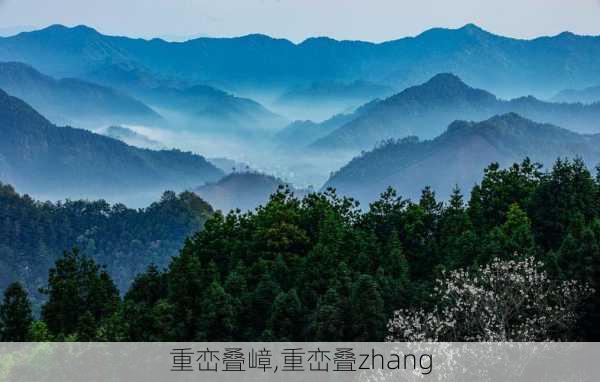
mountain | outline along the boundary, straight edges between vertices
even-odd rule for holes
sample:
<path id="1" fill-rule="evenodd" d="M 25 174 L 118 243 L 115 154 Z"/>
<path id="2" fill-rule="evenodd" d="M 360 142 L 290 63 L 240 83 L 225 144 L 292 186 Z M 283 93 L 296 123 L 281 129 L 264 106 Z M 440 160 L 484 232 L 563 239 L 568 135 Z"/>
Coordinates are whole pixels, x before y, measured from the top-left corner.
<path id="1" fill-rule="evenodd" d="M 355 197 L 364 203 L 372 201 L 389 186 L 396 188 L 403 197 L 417 198 L 424 186 L 429 185 L 444 195 L 458 184 L 464 192 L 469 192 L 474 184 L 480 180 L 483 174 L 481 169 L 496 161 L 503 166 L 518 162 L 529 156 L 534 161 L 550 165 L 559 157 L 582 157 L 590 167 L 595 166 L 600 159 L 600 135 L 582 135 L 548 124 L 537 123 L 512 113 L 491 118 L 480 123 L 460 121 L 453 122 L 444 133 L 435 139 L 422 141 L 415 137 L 411 137 L 386 143 L 356 158 L 331 176 L 324 187 L 333 187 L 343 194 Z"/>
<path id="2" fill-rule="evenodd" d="M 592 83 L 600 83 L 600 37 L 578 35 L 567 33 L 528 40 L 508 38 L 490 33 L 474 25 L 470 24 L 458 29 L 433 28 L 416 36 L 380 43 L 357 41 L 339 41 L 328 38 L 310 38 L 298 44 L 262 35 L 251 35 L 234 38 L 200 38 L 180 43 L 169 42 L 159 39 L 146 40 L 103 35 L 85 25 L 69 28 L 59 25 L 0 39 L 0 60 L 25 62 L 53 76 L 85 78 L 96 73 L 110 73 L 114 67 L 136 68 L 159 78 L 195 83 L 213 81 L 224 84 L 231 89 L 246 87 L 263 89 L 273 87 L 287 89 L 291 86 L 305 86 L 313 82 L 332 81 L 350 82 L 360 80 L 386 84 L 395 88 L 404 88 L 418 84 L 441 72 L 453 72 L 478 87 L 490 89 L 504 97 L 519 94 L 535 94 L 539 96 L 548 96 L 568 87 L 585 87 Z"/>
<path id="3" fill-rule="evenodd" d="M 214 183 L 210 183 L 194 189 L 194 193 L 210 203 L 214 208 L 227 212 L 231 210 L 238 209 L 245 211 L 254 209 L 260 205 L 264 205 L 268 200 L 270 195 L 276 192 L 279 187 L 289 187 L 297 196 L 302 197 L 306 192 L 302 190 L 296 190 L 282 180 L 272 176 L 256 172 L 250 172 L 234 172 Z"/>
<path id="4" fill-rule="evenodd" d="M 69 201 L 54 203 L 37 201 L 28 196 L 17 193 L 11 186 L 0 183 L 0 215 L 2 219 L 0 230 L 0 291 L 13 281 L 21 281 L 39 302 L 41 296 L 37 289 L 46 285 L 48 270 L 63 253 L 76 247 L 86 255 L 91 257 L 106 268 L 121 290 L 126 290 L 135 277 L 151 264 L 162 268 L 167 266 L 173 256 L 177 255 L 186 238 L 201 229 L 213 211 L 210 206 L 195 195 L 188 192 L 177 195 L 172 192 L 165 192 L 160 200 L 143 209 L 131 209 L 121 205 L 111 205 L 104 201 Z"/>
<path id="5" fill-rule="evenodd" d="M 219 131 L 228 130 L 238 132 L 239 128 L 246 129 L 258 129 L 280 128 L 286 125 L 286 120 L 252 99 L 236 96 L 211 85 L 203 84 L 192 84 L 188 81 L 170 79 L 160 75 L 152 73 L 147 69 L 131 63 L 109 63 L 92 72 L 87 74 L 87 78 L 106 84 L 130 93 L 152 106 L 162 111 L 167 115 L 176 114 L 175 120 L 179 121 L 178 126 L 185 125 L 201 126 L 204 131 L 210 129 Z"/>
<path id="6" fill-rule="evenodd" d="M 123 197 L 129 193 L 134 194 L 139 201 L 144 192 L 154 192 L 167 189 L 184 189 L 193 185 L 219 179 L 224 174 L 200 156 L 179 151 L 155 151 L 136 148 L 114 139 L 76 128 L 55 126 L 23 101 L 0 90 L 0 179 L 13 185 L 20 191 L 47 197 L 70 198 L 100 196 L 107 199 Z"/>
<path id="7" fill-rule="evenodd" d="M 158 124 L 162 122 L 161 118 L 157 113 L 141 102 L 129 96 L 114 89 L 73 78 L 56 79 L 43 74 L 27 64 L 16 62 L 0 62 L 0 87 L 11 94 L 24 100 L 55 123 L 94 127 L 104 124 L 119 123 L 142 124 Z"/>
<path id="8" fill-rule="evenodd" d="M 342 149 L 355 151 L 369 149 L 378 143 L 391 138 L 395 139 L 413 135 L 422 138 L 432 138 L 442 133 L 442 127 L 457 119 L 474 120 L 487 119 L 494 115 L 513 112 L 538 121 L 552 123 L 582 133 L 591 133 L 600 132 L 600 127 L 597 122 L 600 118 L 600 105 L 560 104 L 541 101 L 532 96 L 513 99 L 508 101 L 499 99 L 490 92 L 470 87 L 454 74 L 438 74 L 424 84 L 408 88 L 400 93 L 379 102 L 364 113 L 353 118 L 347 123 L 315 142 L 312 146 L 318 149 Z"/>
<path id="9" fill-rule="evenodd" d="M 210 86 L 204 85 L 196 85 L 187 88 L 160 87 L 142 90 L 140 97 L 150 104 L 185 114 L 193 120 L 207 124 L 218 130 L 228 129 L 236 131 L 240 128 L 251 129 L 256 128 L 265 129 L 282 128 L 287 122 L 284 118 L 270 111 L 260 104 L 250 99 L 238 97 Z"/>
<path id="10" fill-rule="evenodd" d="M 573 103 L 577 102 L 586 103 L 591 103 L 600 102 L 600 86 L 594 86 L 581 89 L 570 89 L 564 90 L 555 95 L 551 100 L 554 102 L 562 102 Z"/>
<path id="11" fill-rule="evenodd" d="M 337 129 L 364 114 L 381 101 L 378 98 L 368 103 L 359 107 L 351 113 L 338 114 L 320 123 L 314 122 L 310 120 L 298 121 L 293 122 L 280 131 L 275 136 L 275 141 L 284 148 L 294 148 L 299 149 L 309 145 L 333 132 Z"/>

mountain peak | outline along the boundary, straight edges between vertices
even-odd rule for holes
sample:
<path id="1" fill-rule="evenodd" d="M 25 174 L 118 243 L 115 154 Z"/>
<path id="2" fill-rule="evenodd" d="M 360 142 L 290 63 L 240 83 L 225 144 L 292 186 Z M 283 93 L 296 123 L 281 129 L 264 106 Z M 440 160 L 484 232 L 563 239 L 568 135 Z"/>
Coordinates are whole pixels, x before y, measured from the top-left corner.
<path id="1" fill-rule="evenodd" d="M 428 81 L 423 85 L 439 85 L 437 84 L 450 85 L 469 87 L 461 80 L 461 78 L 456 75 L 452 73 L 439 73 L 434 76 Z"/>
<path id="2" fill-rule="evenodd" d="M 85 25 L 79 25 L 71 27 L 66 26 L 62 24 L 54 24 L 44 28 L 36 31 L 26 32 L 35 34 L 42 33 L 48 33 L 57 35 L 61 36 L 67 34 L 73 34 L 86 36 L 91 35 L 100 35 L 100 33 L 95 29 Z"/>
<path id="3" fill-rule="evenodd" d="M 459 30 L 467 32 L 478 32 L 476 33 L 486 32 L 485 30 L 473 23 L 469 23 L 467 24 L 466 24 L 462 27 L 457 30 Z"/>

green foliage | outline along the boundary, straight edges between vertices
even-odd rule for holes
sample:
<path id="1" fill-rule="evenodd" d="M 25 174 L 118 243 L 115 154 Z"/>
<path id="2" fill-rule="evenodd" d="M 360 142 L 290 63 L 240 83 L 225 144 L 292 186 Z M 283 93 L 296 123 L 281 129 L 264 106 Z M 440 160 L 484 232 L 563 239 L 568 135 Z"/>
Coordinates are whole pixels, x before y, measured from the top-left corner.
<path id="1" fill-rule="evenodd" d="M 84 254 L 94 259 L 97 263 L 105 265 L 121 291 L 125 291 L 137 274 L 141 273 L 152 263 L 161 268 L 167 266 L 171 258 L 176 255 L 187 237 L 201 228 L 206 220 L 212 213 L 212 208 L 200 198 L 188 192 L 177 195 L 172 192 L 166 192 L 159 201 L 142 210 L 133 210 L 119 204 L 112 206 L 103 201 L 70 201 L 55 203 L 34 201 L 28 195 L 20 196 L 9 186 L 0 184 L 0 266 L 4 268 L 0 275 L 0 291 L 17 278 L 30 290 L 35 304 L 39 305 L 43 296 L 35 292 L 42 284 L 50 268 L 63 252 L 75 246 Z"/>
<path id="2" fill-rule="evenodd" d="M 5 291 L 2 302 L 0 305 L 0 340 L 6 342 L 23 342 L 27 340 L 29 328 L 33 320 L 31 304 L 26 291 L 19 282 L 12 283 Z"/>
<path id="3" fill-rule="evenodd" d="M 107 272 L 99 266 L 91 259 L 83 255 L 77 249 L 69 252 L 65 252 L 63 257 L 57 261 L 55 267 L 49 270 L 48 285 L 42 292 L 48 296 L 48 300 L 42 308 L 42 317 L 52 335 L 77 335 L 78 339 L 85 341 L 94 339 L 98 328 L 105 320 L 115 313 L 120 303 L 119 292 Z"/>
<path id="4" fill-rule="evenodd" d="M 448 202 L 440 203 L 431 189 L 425 188 L 418 202 L 402 199 L 390 188 L 363 212 L 352 199 L 340 197 L 332 190 L 296 198 L 288 189 L 281 189 L 263 206 L 249 212 L 214 213 L 204 224 L 204 229 L 191 236 L 165 270 L 151 265 L 134 280 L 122 303 L 106 270 L 76 251 L 66 253 L 50 271 L 46 292 L 49 298 L 42 310 L 42 321 L 28 325 L 30 338 L 123 341 L 340 341 L 378 341 L 384 338 L 387 321 L 397 309 L 430 308 L 435 305 L 434 280 L 445 272 L 462 268 L 477 272 L 494 258 L 513 259 L 515 255 L 540 260 L 553 277 L 587 283 L 597 290 L 600 286 L 600 218 L 598 207 L 600 185 L 579 162 L 559 161 L 549 173 L 526 161 L 502 170 L 494 163 L 486 170 L 481 184 L 475 186 L 467 204 L 457 187 Z M 600 338 L 600 299 L 596 293 L 587 303 L 575 334 L 560 332 L 560 338 L 595 340 Z M 196 201 L 192 195 L 164 194 L 157 216 L 166 216 L 182 200 Z"/>

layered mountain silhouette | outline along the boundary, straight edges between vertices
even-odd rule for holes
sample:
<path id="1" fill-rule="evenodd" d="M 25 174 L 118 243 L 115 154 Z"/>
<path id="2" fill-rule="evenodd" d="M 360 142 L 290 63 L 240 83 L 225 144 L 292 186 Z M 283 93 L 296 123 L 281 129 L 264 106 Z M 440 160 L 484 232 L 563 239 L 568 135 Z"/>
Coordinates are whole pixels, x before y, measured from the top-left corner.
<path id="1" fill-rule="evenodd" d="M 355 151 L 369 149 L 380 142 L 391 138 L 396 139 L 408 136 L 417 136 L 423 139 L 433 138 L 443 132 L 443 127 L 457 119 L 474 120 L 487 119 L 494 115 L 514 112 L 537 121 L 551 123 L 582 133 L 600 132 L 600 104 L 588 105 L 544 102 L 531 96 L 518 98 L 507 101 L 498 98 L 490 92 L 470 87 L 454 74 L 438 74 L 424 84 L 408 88 L 400 93 L 379 102 L 334 131 L 313 143 L 312 148 L 324 150 L 338 149 Z"/>
<path id="2" fill-rule="evenodd" d="M 181 88 L 169 87 L 158 87 L 150 89 L 141 90 L 140 97 L 150 104 L 165 108 L 185 114 L 193 120 L 201 122 L 205 125 L 216 127 L 221 130 L 228 129 L 235 131 L 240 128 L 245 129 L 252 129 L 256 128 L 265 129 L 281 128 L 288 122 L 282 117 L 270 111 L 260 104 L 250 99 L 235 96 L 226 92 L 207 85 L 195 85 L 190 87 Z"/>
<path id="3" fill-rule="evenodd" d="M 163 120 L 157 113 L 143 103 L 117 90 L 85 81 L 73 78 L 56 79 L 41 73 L 29 65 L 17 62 L 0 62 L 0 88 L 24 100 L 42 113 L 55 123 L 82 125 L 96 127 L 101 124 L 120 123 L 143 124 L 160 124 Z"/>
<path id="4" fill-rule="evenodd" d="M 377 99 L 361 106 L 350 113 L 338 114 L 320 123 L 317 123 L 310 120 L 298 121 L 294 121 L 276 134 L 275 139 L 277 143 L 286 148 L 302 149 L 322 138 L 332 133 L 339 128 L 363 115 L 373 107 L 377 105 L 381 100 Z"/>
<path id="5" fill-rule="evenodd" d="M 282 180 L 273 176 L 255 172 L 248 171 L 246 172 L 234 172 L 226 176 L 220 180 L 194 189 L 194 193 L 198 195 L 216 209 L 226 212 L 236 209 L 244 211 L 254 209 L 260 205 L 265 205 L 271 194 L 275 193 L 279 187 L 288 187 L 296 195 L 300 197 L 304 196 L 307 191 L 294 189 L 294 188 Z"/>
<path id="6" fill-rule="evenodd" d="M 587 87 L 583 89 L 567 89 L 560 92 L 554 96 L 551 100 L 555 102 L 562 102 L 573 103 L 577 102 L 586 103 L 591 103 L 600 102 L 600 86 L 593 86 L 591 87 Z"/>
<path id="7" fill-rule="evenodd" d="M 325 187 L 334 187 L 341 193 L 355 197 L 364 203 L 372 201 L 389 186 L 396 188 L 402 196 L 416 199 L 425 185 L 429 185 L 445 198 L 456 184 L 466 193 L 470 192 L 473 185 L 482 178 L 482 169 L 494 161 L 505 167 L 529 157 L 534 161 L 550 165 L 559 157 L 581 157 L 591 167 L 595 166 L 600 159 L 600 135 L 581 135 L 553 125 L 537 123 L 513 113 L 509 113 L 480 122 L 457 121 L 451 124 L 443 134 L 432 140 L 420 141 L 416 136 L 389 142 L 356 158 L 330 177 Z"/>
<path id="8" fill-rule="evenodd" d="M 275 86 L 286 88 L 292 85 L 303 85 L 323 81 L 348 81 L 362 80 L 388 84 L 396 88 L 404 88 L 424 81 L 439 72 L 453 72 L 476 86 L 490 89 L 503 96 L 527 93 L 549 95 L 569 87 L 581 88 L 593 83 L 600 83 L 600 68 L 596 59 L 600 54 L 600 38 L 563 33 L 556 36 L 525 40 L 502 37 L 485 31 L 474 25 L 470 24 L 458 29 L 431 29 L 419 35 L 377 44 L 359 41 L 338 41 L 327 38 L 311 38 L 299 44 L 262 35 L 252 35 L 236 38 L 200 38 L 181 43 L 171 43 L 159 39 L 147 40 L 103 35 L 88 27 L 80 26 L 72 28 L 56 25 L 40 30 L 0 39 L 0 61 L 24 61 L 53 76 L 85 78 L 94 73 L 111 72 L 115 66 L 135 68 L 161 78 L 197 83 L 201 81 L 216 81 L 233 87 L 240 86 L 260 87 Z"/>
<path id="9" fill-rule="evenodd" d="M 198 155 L 176 151 L 155 151 L 131 147 L 120 141 L 84 130 L 54 125 L 23 101 L 0 90 L 0 178 L 3 182 L 13 184 L 19 191 L 52 198 L 100 197 L 109 199 L 122 196 L 126 193 L 141 194 L 145 192 L 169 189 L 181 189 L 219 179 L 224 173 Z"/>

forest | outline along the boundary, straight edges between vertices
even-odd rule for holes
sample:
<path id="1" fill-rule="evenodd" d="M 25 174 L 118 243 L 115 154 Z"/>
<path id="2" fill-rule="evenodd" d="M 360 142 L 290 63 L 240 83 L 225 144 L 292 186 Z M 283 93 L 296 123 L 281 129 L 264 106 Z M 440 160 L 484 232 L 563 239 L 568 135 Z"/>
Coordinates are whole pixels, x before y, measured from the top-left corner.
<path id="1" fill-rule="evenodd" d="M 111 205 L 105 201 L 68 200 L 56 203 L 36 201 L 27 195 L 20 195 L 11 186 L 0 184 L 0 291 L 14 281 L 20 281 L 31 295 L 34 311 L 38 311 L 44 296 L 37 290 L 46 283 L 48 271 L 67 249 L 77 247 L 81 254 L 89 257 L 106 268 L 118 288 L 122 291 L 126 291 L 134 277 L 152 264 L 162 267 L 168 265 L 171 257 L 177 255 L 186 237 L 201 229 L 204 223 L 213 212 L 213 208 L 193 193 L 164 192 L 160 200 L 144 209 L 132 209 L 120 204 Z"/>
<path id="2" fill-rule="evenodd" d="M 39 315 L 34 312 L 26 289 L 17 281 L 6 288 L 0 306 L 0 336 L 3 341 L 336 341 L 437 340 L 449 341 L 600 340 L 600 300 L 596 291 L 600 282 L 600 175 L 590 171 L 581 160 L 558 159 L 548 170 L 526 158 L 505 169 L 494 162 L 485 169 L 483 179 L 470 190 L 466 199 L 457 187 L 448 201 L 441 202 L 430 188 L 423 189 L 420 200 L 406 200 L 389 188 L 370 206 L 361 206 L 353 199 L 338 196 L 333 189 L 299 198 L 286 188 L 280 188 L 265 205 L 250 212 L 212 213 L 199 231 L 188 238 L 179 253 L 164 267 L 155 263 L 138 275 L 123 296 L 101 258 L 95 260 L 81 252 L 78 241 L 64 242 L 65 252 L 51 267 L 45 285 L 40 291 L 45 297 Z M 43 255 L 39 246 L 26 251 L 30 256 Z"/>

